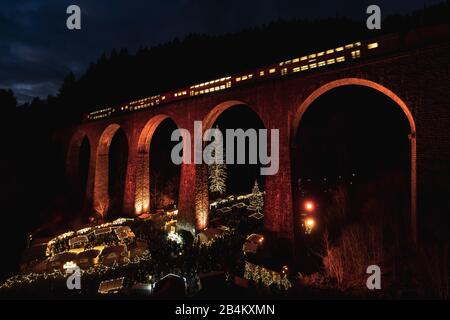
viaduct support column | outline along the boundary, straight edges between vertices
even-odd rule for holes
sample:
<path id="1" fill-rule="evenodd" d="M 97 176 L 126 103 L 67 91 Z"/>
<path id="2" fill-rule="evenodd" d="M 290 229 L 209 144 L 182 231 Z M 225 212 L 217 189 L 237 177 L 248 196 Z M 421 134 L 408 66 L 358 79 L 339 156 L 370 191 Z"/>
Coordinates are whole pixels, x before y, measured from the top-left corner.
<path id="1" fill-rule="evenodd" d="M 208 224 L 209 208 L 208 177 L 207 168 L 207 164 L 194 164 L 194 151 L 195 153 L 194 141 L 202 141 L 203 132 L 194 130 L 193 121 L 188 119 L 185 128 L 189 128 L 190 135 L 187 137 L 187 130 L 183 136 L 183 151 L 191 150 L 190 157 L 183 154 L 186 157 L 181 166 L 178 206 L 179 210 L 177 221 L 177 228 L 188 231 L 194 234 L 206 228 Z M 203 157 L 200 153 L 197 157 Z M 200 136 L 193 136 L 196 134 Z M 192 163 L 186 163 L 190 161 Z"/>
<path id="2" fill-rule="evenodd" d="M 137 213 L 135 209 L 135 202 L 136 180 L 137 176 L 136 175 L 139 154 L 138 153 L 138 139 L 135 135 L 131 135 L 128 144 L 129 142 L 128 160 L 126 174 L 126 179 L 124 191 L 123 208 L 123 216 L 135 217 Z"/>
<path id="3" fill-rule="evenodd" d="M 293 211 L 292 200 L 291 167 L 290 150 L 288 138 L 288 130 L 289 126 L 281 126 L 279 132 L 279 171 L 274 175 L 269 175 L 266 177 L 264 211 L 264 226 L 266 230 L 274 234 L 278 237 L 288 239 L 290 242 L 294 240 Z"/>
<path id="4" fill-rule="evenodd" d="M 194 234 L 206 228 L 208 224 L 209 206 L 207 171 L 207 166 L 203 164 L 183 164 L 181 170 L 179 194 L 179 213 L 177 221 L 177 228 L 188 231 Z"/>

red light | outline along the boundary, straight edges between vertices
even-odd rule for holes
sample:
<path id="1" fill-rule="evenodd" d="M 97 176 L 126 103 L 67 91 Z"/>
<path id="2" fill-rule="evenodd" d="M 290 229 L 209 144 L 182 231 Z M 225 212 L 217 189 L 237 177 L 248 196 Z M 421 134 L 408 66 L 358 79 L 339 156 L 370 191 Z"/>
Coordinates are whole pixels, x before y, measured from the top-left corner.
<path id="1" fill-rule="evenodd" d="M 313 202 L 311 201 L 306 201 L 304 205 L 305 210 L 309 212 L 313 211 L 315 208 L 315 206 Z"/>

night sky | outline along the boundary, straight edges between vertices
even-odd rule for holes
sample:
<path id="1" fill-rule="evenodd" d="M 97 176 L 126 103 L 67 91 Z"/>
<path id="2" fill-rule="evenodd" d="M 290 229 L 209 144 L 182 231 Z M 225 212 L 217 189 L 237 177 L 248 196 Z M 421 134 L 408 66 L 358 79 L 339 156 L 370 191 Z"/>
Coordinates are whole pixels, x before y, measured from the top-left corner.
<path id="1" fill-rule="evenodd" d="M 228 0 L 224 1 L 198 0 L 134 0 L 129 2 L 118 0 L 70 0 L 2 0 L 0 4 L 0 88 L 12 88 L 21 104 L 37 96 L 45 98 L 48 94 L 56 94 L 65 75 L 72 71 L 78 76 L 84 72 L 89 63 L 96 60 L 104 52 L 108 53 L 114 48 L 126 47 L 132 52 L 142 46 L 151 46 L 193 33 L 221 34 L 238 31 L 242 29 L 263 24 L 280 18 L 287 19 L 313 19 L 340 16 L 344 16 L 362 20 L 366 18 L 365 10 L 369 4 L 378 4 L 382 9 L 383 16 L 395 13 L 407 13 L 441 1 L 439 0 L 377 1 L 355 0 L 338 1 L 322 0 L 309 1 L 287 0 Z M 82 30 L 72 32 L 66 28 L 66 7 L 72 4 L 80 5 L 82 13 Z"/>

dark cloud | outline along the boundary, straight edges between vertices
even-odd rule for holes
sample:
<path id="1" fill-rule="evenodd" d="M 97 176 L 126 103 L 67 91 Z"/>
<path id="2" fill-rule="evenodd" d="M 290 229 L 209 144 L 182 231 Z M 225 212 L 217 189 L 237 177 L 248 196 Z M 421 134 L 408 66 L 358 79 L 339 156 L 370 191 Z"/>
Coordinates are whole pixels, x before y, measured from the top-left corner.
<path id="1" fill-rule="evenodd" d="M 135 0 L 131 1 L 115 0 L 80 0 L 76 1 L 56 0 L 5 0 L 0 3 L 0 87 L 12 88 L 22 103 L 35 96 L 45 97 L 49 94 L 55 94 L 65 75 L 71 70 L 80 75 L 91 61 L 95 60 L 104 52 L 109 52 L 114 48 L 128 47 L 131 52 L 139 47 L 153 45 L 192 33 L 218 34 L 237 31 L 241 29 L 269 22 L 276 19 L 308 18 L 313 19 L 339 15 L 365 19 L 365 8 L 374 1 L 359 0 L 345 1 L 321 0 L 309 1 L 287 0 L 165 0 Z M 430 0 L 390 1 L 385 0 L 376 2 L 381 6 L 383 15 L 394 13 L 404 13 L 441 1 Z M 80 5 L 82 12 L 82 31 L 69 31 L 66 27 L 66 7 L 72 4 Z"/>

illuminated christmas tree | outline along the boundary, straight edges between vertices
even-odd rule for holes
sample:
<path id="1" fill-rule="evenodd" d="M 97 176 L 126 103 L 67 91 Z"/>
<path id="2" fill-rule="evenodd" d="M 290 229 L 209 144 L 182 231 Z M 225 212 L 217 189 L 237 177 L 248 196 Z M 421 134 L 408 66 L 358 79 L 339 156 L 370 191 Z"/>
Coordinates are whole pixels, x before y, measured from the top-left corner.
<path id="1" fill-rule="evenodd" d="M 250 205 L 256 208 L 257 212 L 259 213 L 261 209 L 262 209 L 264 205 L 264 201 L 263 194 L 259 189 L 259 186 L 256 180 L 254 186 L 252 190 L 252 195 L 250 201 Z"/>
<path id="2" fill-rule="evenodd" d="M 226 188 L 227 168 L 225 163 L 214 163 L 209 166 L 208 170 L 209 172 L 209 188 L 211 193 L 218 195 L 222 195 L 226 192 Z M 223 146 L 218 144 L 217 141 L 213 141 L 215 147 L 212 153 L 212 157 L 219 159 L 224 159 Z"/>

